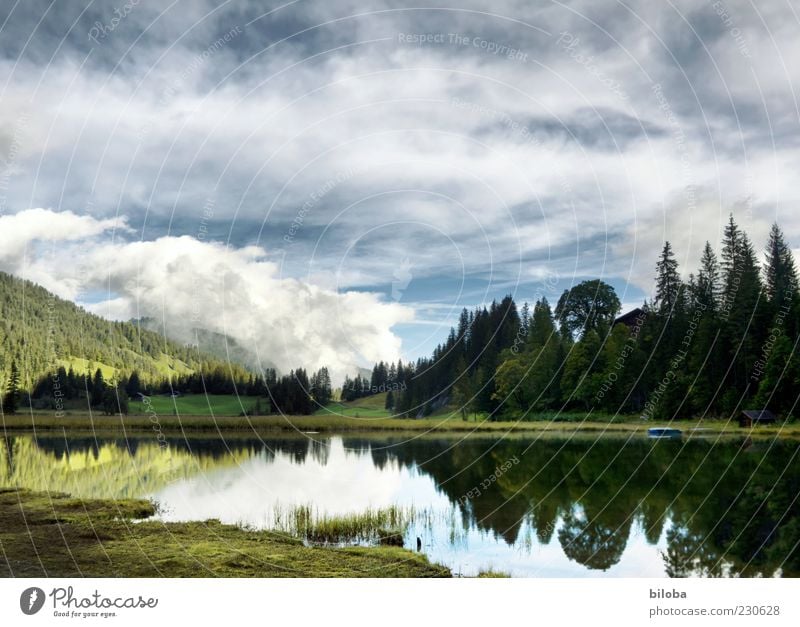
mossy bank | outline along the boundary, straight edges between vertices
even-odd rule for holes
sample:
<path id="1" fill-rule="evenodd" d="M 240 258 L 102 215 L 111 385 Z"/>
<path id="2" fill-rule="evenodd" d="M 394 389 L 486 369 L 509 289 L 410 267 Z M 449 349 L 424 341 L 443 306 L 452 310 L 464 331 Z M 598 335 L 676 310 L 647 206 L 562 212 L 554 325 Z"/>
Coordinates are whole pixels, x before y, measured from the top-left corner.
<path id="1" fill-rule="evenodd" d="M 154 504 L 143 500 L 94 500 L 76 499 L 64 494 L 40 493 L 19 489 L 0 489 L 0 547 L 4 556 L 0 561 L 0 575 L 24 577 L 428 577 L 448 577 L 451 573 L 444 567 L 432 564 L 422 555 L 397 547 L 342 548 L 310 547 L 290 536 L 264 531 L 247 531 L 215 520 L 184 523 L 166 523 L 148 519 L 155 513 Z"/>

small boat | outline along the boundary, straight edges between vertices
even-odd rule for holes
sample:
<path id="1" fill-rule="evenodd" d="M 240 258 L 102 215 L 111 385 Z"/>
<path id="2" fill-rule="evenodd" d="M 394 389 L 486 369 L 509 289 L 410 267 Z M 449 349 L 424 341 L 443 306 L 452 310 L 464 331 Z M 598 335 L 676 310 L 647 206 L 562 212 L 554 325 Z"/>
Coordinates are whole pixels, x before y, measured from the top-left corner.
<path id="1" fill-rule="evenodd" d="M 651 438 L 680 438 L 682 435 L 682 431 L 679 429 L 664 427 L 656 427 L 648 429 L 648 436 Z"/>

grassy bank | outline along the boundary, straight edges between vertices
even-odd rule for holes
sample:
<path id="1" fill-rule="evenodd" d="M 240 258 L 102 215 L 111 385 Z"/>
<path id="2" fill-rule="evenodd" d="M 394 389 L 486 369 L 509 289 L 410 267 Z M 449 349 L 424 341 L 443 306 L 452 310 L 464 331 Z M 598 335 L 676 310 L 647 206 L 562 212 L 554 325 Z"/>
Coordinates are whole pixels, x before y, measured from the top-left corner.
<path id="1" fill-rule="evenodd" d="M 386 418 L 391 417 L 392 413 L 385 408 L 386 398 L 386 393 L 379 393 L 348 402 L 333 402 L 317 410 L 314 415 L 329 416 L 337 416 L 357 418 Z"/>
<path id="2" fill-rule="evenodd" d="M 435 432 L 501 434 L 508 432 L 534 434 L 544 432 L 567 434 L 574 433 L 645 434 L 655 423 L 642 421 L 637 417 L 616 417 L 613 421 L 597 420 L 552 420 L 552 416 L 544 415 L 523 422 L 507 421 L 465 421 L 457 416 L 441 416 L 422 419 L 375 418 L 344 416 L 334 414 L 305 416 L 255 416 L 251 417 L 223 416 L 152 415 L 106 416 L 95 414 L 74 414 L 58 417 L 51 413 L 29 413 L 3 416 L 0 420 L 0 427 L 10 431 L 42 431 L 63 430 L 100 431 L 114 433 L 142 432 L 172 434 L 189 433 L 248 432 L 252 433 L 301 432 L 337 433 L 359 431 L 412 432 Z M 670 426 L 683 430 L 687 435 L 715 435 L 719 434 L 758 437 L 800 437 L 800 423 L 795 422 L 774 426 L 759 426 L 752 429 L 740 428 L 735 421 L 713 420 L 671 421 Z"/>
<path id="3" fill-rule="evenodd" d="M 434 577 L 451 575 L 446 568 L 429 563 L 424 556 L 396 547 L 352 548 L 326 548 L 308 547 L 298 540 L 278 533 L 247 531 L 213 521 L 186 523 L 165 523 L 145 520 L 154 514 L 153 504 L 139 500 L 84 500 L 58 494 L 47 494 L 14 489 L 0 489 L 0 548 L 4 557 L 0 562 L 0 576 L 51 577 L 336 577 Z M 146 519 L 134 524 L 133 519 Z"/>

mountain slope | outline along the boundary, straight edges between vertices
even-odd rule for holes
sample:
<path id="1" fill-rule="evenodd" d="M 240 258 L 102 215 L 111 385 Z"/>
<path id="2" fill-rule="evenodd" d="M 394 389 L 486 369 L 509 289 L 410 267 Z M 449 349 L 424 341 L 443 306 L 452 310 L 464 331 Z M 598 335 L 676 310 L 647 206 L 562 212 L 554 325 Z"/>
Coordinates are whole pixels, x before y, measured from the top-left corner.
<path id="1" fill-rule="evenodd" d="M 0 272 L 0 388 L 4 387 L 14 360 L 20 371 L 21 385 L 26 389 L 41 376 L 53 371 L 60 366 L 71 367 L 78 373 L 101 369 L 106 377 L 137 371 L 143 380 L 159 380 L 200 370 L 207 371 L 220 367 L 233 369 L 235 374 L 245 374 L 245 369 L 236 365 L 231 366 L 223 360 L 169 340 L 134 323 L 109 321 L 90 313 L 73 303 L 56 296 L 34 283 Z"/>

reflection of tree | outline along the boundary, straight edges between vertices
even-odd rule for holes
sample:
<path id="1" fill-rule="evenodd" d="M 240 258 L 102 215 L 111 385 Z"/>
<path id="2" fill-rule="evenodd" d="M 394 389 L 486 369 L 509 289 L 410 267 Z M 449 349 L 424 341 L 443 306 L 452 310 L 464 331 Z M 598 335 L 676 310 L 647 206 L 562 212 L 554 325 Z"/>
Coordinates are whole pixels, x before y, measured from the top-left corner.
<path id="1" fill-rule="evenodd" d="M 6 485 L 5 480 L 6 476 L 10 477 L 13 471 L 13 450 L 11 444 L 10 438 L 4 437 L 1 438 L 3 444 L 0 448 L 0 462 L 4 462 L 0 466 L 0 485 Z"/>
<path id="2" fill-rule="evenodd" d="M 558 508 L 553 499 L 547 499 L 535 505 L 531 513 L 532 521 L 535 528 L 537 539 L 542 544 L 549 544 L 555 530 L 559 512 Z"/>
<path id="3" fill-rule="evenodd" d="M 655 498 L 651 498 L 641 504 L 642 524 L 647 541 L 651 544 L 657 544 L 661 536 L 667 516 L 666 508 L 663 504 L 657 503 Z"/>
<path id="4" fill-rule="evenodd" d="M 573 511 L 578 500 L 585 511 L 584 519 L 566 516 L 562 545 L 568 545 L 570 557 L 593 568 L 616 564 L 634 522 L 641 524 L 648 543 L 656 545 L 670 519 L 677 530 L 669 536 L 664 567 L 675 576 L 686 574 L 772 573 L 781 565 L 785 574 L 797 573 L 800 566 L 800 499 L 793 499 L 800 491 L 800 476 L 783 471 L 791 466 L 799 449 L 794 441 L 767 446 L 752 446 L 743 452 L 738 442 L 622 440 L 607 438 L 591 441 L 542 439 L 533 444 L 519 440 L 468 439 L 453 447 L 451 439 L 419 439 L 387 450 L 386 456 L 405 464 L 417 464 L 423 472 L 430 474 L 455 503 L 492 473 L 498 464 L 516 455 L 520 462 L 477 496 L 468 499 L 470 523 L 504 536 L 507 542 L 516 542 L 517 520 L 526 516 L 542 545 L 550 542 L 562 512 Z M 722 557 L 727 571 L 714 564 Z"/>
<path id="5" fill-rule="evenodd" d="M 252 450 L 247 448 L 231 451 L 224 457 L 192 452 L 185 446 L 163 447 L 154 439 L 144 440 L 135 447 L 128 447 L 115 440 L 93 440 L 85 443 L 71 442 L 68 451 L 59 444 L 63 439 L 37 439 L 27 436 L 8 438 L 7 446 L 0 448 L 0 457 L 6 457 L 0 468 L 0 486 L 20 486 L 39 491 L 65 492 L 79 498 L 116 498 L 139 497 L 150 494 L 179 479 L 192 477 L 204 471 L 239 464 L 252 456 Z"/>
<path id="6" fill-rule="evenodd" d="M 322 466 L 327 465 L 330 455 L 330 440 L 319 440 L 309 439 L 309 449 L 311 457 L 315 462 Z"/>
<path id="7" fill-rule="evenodd" d="M 628 537 L 629 525 L 621 527 L 603 524 L 596 518 L 588 520 L 582 509 L 576 508 L 564 517 L 563 524 L 558 534 L 559 541 L 567 557 L 591 569 L 604 571 L 619 562 L 626 546 Z"/>
<path id="8" fill-rule="evenodd" d="M 687 527 L 674 525 L 667 532 L 667 551 L 662 553 L 662 558 L 667 576 L 674 578 L 683 578 L 691 576 L 710 577 L 722 577 L 725 571 L 719 558 L 719 554 L 710 548 L 710 542 L 700 534 L 691 533 Z"/>

